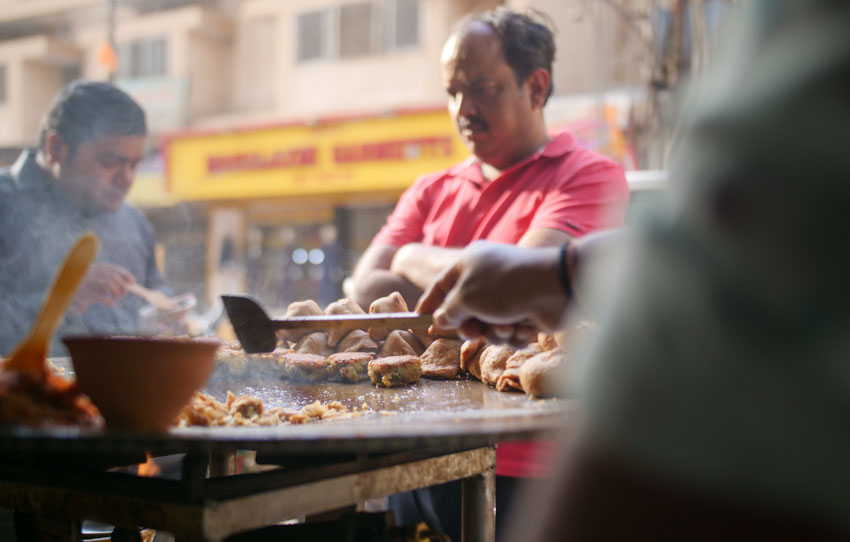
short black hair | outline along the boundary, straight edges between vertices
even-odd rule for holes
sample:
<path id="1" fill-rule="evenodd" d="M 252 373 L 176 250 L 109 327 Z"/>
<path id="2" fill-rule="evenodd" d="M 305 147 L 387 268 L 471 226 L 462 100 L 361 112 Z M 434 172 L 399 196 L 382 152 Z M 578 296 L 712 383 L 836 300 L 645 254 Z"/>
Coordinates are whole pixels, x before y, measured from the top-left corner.
<path id="1" fill-rule="evenodd" d="M 531 8 L 520 12 L 503 7 L 472 15 L 461 22 L 459 30 L 463 30 L 472 23 L 479 22 L 488 25 L 500 40 L 504 57 L 507 63 L 512 69 L 519 84 L 523 83 L 534 70 L 542 68 L 552 74 L 552 66 L 555 54 L 554 25 L 549 17 L 542 12 Z M 554 89 L 551 81 L 544 105 Z"/>
<path id="2" fill-rule="evenodd" d="M 147 134 L 147 129 L 144 110 L 126 93 L 110 83 L 79 80 L 66 85 L 54 99 L 43 120 L 39 141 L 39 149 L 44 153 L 47 133 L 52 130 L 60 134 L 68 146 L 72 157 L 80 144 L 97 139 L 105 135 L 143 136 Z"/>

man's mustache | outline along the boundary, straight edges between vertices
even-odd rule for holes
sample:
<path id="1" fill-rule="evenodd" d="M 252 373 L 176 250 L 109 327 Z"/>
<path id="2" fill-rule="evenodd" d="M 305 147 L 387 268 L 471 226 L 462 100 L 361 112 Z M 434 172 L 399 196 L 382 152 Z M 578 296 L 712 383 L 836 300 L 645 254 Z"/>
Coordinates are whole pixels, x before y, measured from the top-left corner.
<path id="1" fill-rule="evenodd" d="M 457 124 L 460 130 L 471 129 L 476 130 L 484 130 L 488 129 L 488 124 L 484 120 L 477 117 L 464 117 L 458 119 Z"/>

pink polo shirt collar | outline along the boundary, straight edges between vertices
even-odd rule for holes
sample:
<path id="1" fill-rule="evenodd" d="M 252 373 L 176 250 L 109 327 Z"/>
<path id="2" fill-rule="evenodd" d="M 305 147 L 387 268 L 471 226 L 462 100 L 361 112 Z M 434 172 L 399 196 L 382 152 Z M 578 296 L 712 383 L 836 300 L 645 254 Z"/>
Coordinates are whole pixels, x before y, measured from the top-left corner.
<path id="1" fill-rule="evenodd" d="M 501 176 L 520 168 L 542 157 L 551 158 L 562 156 L 576 149 L 577 145 L 574 138 L 570 132 L 564 131 L 552 135 L 552 138 L 541 151 L 536 152 L 527 158 L 503 171 Z M 449 169 L 448 174 L 479 185 L 487 181 L 483 178 L 476 156 L 470 156 L 469 158 Z"/>

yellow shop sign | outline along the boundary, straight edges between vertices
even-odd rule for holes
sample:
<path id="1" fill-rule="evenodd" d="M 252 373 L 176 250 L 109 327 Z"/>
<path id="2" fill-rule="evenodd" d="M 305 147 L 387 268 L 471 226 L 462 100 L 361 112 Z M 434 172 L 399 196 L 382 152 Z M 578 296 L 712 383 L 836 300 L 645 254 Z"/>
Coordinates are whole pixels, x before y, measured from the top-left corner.
<path id="1" fill-rule="evenodd" d="M 288 196 L 312 196 L 328 194 L 360 194 L 372 192 L 402 192 L 420 175 L 445 168 L 463 160 L 469 154 L 457 136 L 445 109 L 342 120 L 327 120 L 309 124 L 295 124 L 222 132 L 188 132 L 167 136 L 165 144 L 167 182 L 173 195 L 183 201 Z"/>

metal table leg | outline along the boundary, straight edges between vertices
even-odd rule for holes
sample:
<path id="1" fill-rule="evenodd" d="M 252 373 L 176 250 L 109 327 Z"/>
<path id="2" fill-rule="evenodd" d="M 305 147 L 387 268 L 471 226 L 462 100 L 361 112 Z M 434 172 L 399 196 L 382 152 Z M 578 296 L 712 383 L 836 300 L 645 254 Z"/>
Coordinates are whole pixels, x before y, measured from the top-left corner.
<path id="1" fill-rule="evenodd" d="M 462 480 L 462 542 L 494 542 L 495 538 L 495 468 L 491 467 L 485 472 Z"/>
<path id="2" fill-rule="evenodd" d="M 211 478 L 236 475 L 237 455 L 236 449 L 225 452 L 215 452 L 210 454 L 208 476 Z"/>

